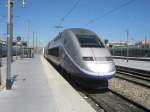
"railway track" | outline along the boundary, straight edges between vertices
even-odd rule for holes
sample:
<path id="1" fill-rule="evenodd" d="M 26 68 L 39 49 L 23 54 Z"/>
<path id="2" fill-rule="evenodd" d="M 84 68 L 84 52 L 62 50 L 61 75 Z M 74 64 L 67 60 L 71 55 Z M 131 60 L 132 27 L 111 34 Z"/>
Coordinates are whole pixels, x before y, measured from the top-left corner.
<path id="1" fill-rule="evenodd" d="M 69 76 L 68 73 L 64 72 L 63 72 L 57 67 L 51 63 L 64 78 L 76 89 L 83 98 L 88 101 L 97 112 L 149 112 L 150 110 L 139 104 L 118 93 L 110 89 L 102 90 L 93 90 L 82 87 L 75 82 L 73 81 L 75 80 L 70 77 L 67 76 Z"/>
<path id="2" fill-rule="evenodd" d="M 116 92 L 111 89 L 99 90 L 93 90 L 85 88 L 79 85 L 75 82 L 75 80 L 70 77 L 68 77 L 67 73 L 61 73 L 61 74 L 72 86 L 73 87 L 78 91 L 80 95 L 84 97 L 83 98 L 89 102 L 97 112 L 149 112 L 150 110 L 139 104 L 120 94 Z M 93 106 L 94 105 L 96 106 Z"/>
<path id="3" fill-rule="evenodd" d="M 102 109 L 106 112 L 146 112 L 150 111 L 150 110 L 139 104 L 131 100 L 116 92 L 110 89 L 108 89 L 108 90 L 104 92 L 96 91 L 89 91 L 91 92 L 87 91 L 89 92 L 85 91 L 83 92 L 87 97 L 88 98 L 92 100 L 93 100 L 93 103 L 94 101 L 96 105 L 100 107 L 100 111 Z"/>
<path id="4" fill-rule="evenodd" d="M 143 86 L 147 88 L 150 88 L 150 71 L 141 70 L 137 69 L 129 68 L 127 67 L 117 66 L 117 73 L 116 77 L 122 79 L 126 80 L 130 82 L 135 83 L 139 85 Z"/>

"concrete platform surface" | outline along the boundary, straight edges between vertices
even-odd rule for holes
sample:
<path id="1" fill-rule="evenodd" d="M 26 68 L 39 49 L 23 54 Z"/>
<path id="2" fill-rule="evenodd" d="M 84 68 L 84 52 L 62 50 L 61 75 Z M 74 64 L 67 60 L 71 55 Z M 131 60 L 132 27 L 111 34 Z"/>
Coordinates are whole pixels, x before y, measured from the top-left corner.
<path id="1" fill-rule="evenodd" d="M 70 86 L 68 82 L 65 81 L 62 77 L 42 56 L 38 56 L 33 59 L 27 59 L 19 60 L 15 61 L 12 65 L 12 75 L 16 77 L 15 81 L 13 85 L 12 90 L 4 90 L 0 92 L 0 112 L 95 112 L 95 111 L 74 89 Z M 5 74 L 6 70 L 4 66 L 1 73 Z M 5 80 L 4 77 L 3 80 Z"/>
<path id="2" fill-rule="evenodd" d="M 113 59 L 115 63 L 115 65 L 123 66 L 127 67 L 140 69 L 150 71 L 150 62 L 142 61 L 130 60 L 127 62 L 126 60 L 122 59 Z"/>

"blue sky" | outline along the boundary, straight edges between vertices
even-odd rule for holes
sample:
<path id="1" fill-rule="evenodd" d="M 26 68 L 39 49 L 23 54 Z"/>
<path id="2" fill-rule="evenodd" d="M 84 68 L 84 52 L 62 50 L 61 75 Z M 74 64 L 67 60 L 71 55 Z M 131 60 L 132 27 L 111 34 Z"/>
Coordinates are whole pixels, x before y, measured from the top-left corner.
<path id="1" fill-rule="evenodd" d="M 109 11 L 117 7 L 126 2 L 131 1 L 129 0 L 81 0 L 79 4 L 77 6 L 72 12 L 65 20 L 63 24 L 64 28 L 76 27 L 87 28 L 94 31 L 95 32 L 101 37 L 104 39 L 107 39 L 112 42 L 113 41 L 126 41 L 126 30 L 128 29 L 130 32 L 130 40 L 138 41 L 139 40 L 144 40 L 145 35 L 149 40 L 150 34 L 150 8 L 149 3 L 150 5 L 150 0 L 133 0 L 133 2 L 124 7 L 123 7 L 116 11 L 103 17 L 102 16 Z M 26 40 L 27 38 L 27 21 L 30 21 L 31 25 L 30 26 L 30 43 L 32 40 L 32 31 L 36 32 L 38 39 L 39 40 L 45 44 L 54 37 L 55 34 L 57 34 L 56 30 L 54 26 L 58 25 L 61 19 L 71 8 L 76 1 L 77 0 L 26 0 L 27 2 L 26 8 L 22 8 L 21 5 L 21 0 L 14 0 L 14 38 L 19 35 L 23 36 Z M 6 31 L 6 13 L 7 11 L 5 5 L 7 0 L 1 0 L 0 3 L 0 37 L 5 35 Z M 93 18 L 98 18 L 94 23 L 88 24 L 90 20 L 95 19 Z"/>

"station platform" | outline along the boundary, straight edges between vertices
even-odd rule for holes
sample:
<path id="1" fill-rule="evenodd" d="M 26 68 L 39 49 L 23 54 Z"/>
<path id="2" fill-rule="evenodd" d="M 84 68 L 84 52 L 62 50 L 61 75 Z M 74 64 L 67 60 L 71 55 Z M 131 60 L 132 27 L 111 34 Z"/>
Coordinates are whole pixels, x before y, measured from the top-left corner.
<path id="1" fill-rule="evenodd" d="M 44 58 L 43 56 L 36 56 L 35 58 L 31 59 L 24 59 L 13 62 L 12 67 L 12 76 L 15 78 L 14 83 L 12 87 L 12 90 L 7 90 L 5 89 L 0 92 L 0 112 L 95 112 L 95 110 L 80 96 L 78 92 L 74 90 L 71 86 Z M 2 66 L 2 78 L 4 82 L 6 79 L 6 66 Z"/>
<path id="2" fill-rule="evenodd" d="M 129 67 L 130 68 L 134 68 L 144 70 L 150 71 L 150 62 L 146 61 L 130 60 L 129 59 L 127 63 L 126 59 L 113 59 L 115 63 L 115 65 Z"/>

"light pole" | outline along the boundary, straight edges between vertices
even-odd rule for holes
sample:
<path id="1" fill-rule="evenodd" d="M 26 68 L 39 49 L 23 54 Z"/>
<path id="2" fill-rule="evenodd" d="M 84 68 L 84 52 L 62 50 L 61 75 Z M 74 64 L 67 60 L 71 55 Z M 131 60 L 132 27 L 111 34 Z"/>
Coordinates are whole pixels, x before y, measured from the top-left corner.
<path id="1" fill-rule="evenodd" d="M 36 34 L 36 54 L 38 54 L 38 50 L 37 43 L 38 39 L 37 36 L 37 32 Z"/>
<path id="2" fill-rule="evenodd" d="M 34 39 L 35 33 L 33 31 L 33 59 L 34 57 L 35 50 L 34 47 Z"/>
<path id="3" fill-rule="evenodd" d="M 28 45 L 29 48 L 29 44 L 30 42 L 29 43 L 30 35 L 30 23 L 31 25 L 30 20 L 27 20 L 27 40 L 28 42 L 27 41 Z"/>
<path id="4" fill-rule="evenodd" d="M 11 89 L 12 84 L 11 75 L 11 57 L 12 53 L 11 55 L 12 46 L 12 42 L 13 34 L 12 27 L 13 29 L 12 22 L 13 22 L 12 19 L 13 13 L 12 15 L 13 1 L 12 0 L 8 0 L 7 3 L 7 72 L 6 85 L 6 89 L 9 89 L 7 90 Z"/>
<path id="5" fill-rule="evenodd" d="M 1 53 L 0 58 L 0 85 L 2 85 L 2 79 L 1 72 L 2 60 L 2 42 L 1 40 L 0 45 L 1 43 L 0 48 Z"/>
<path id="6" fill-rule="evenodd" d="M 12 47 L 13 33 L 13 4 L 14 4 L 13 0 L 7 0 L 7 68 L 6 83 L 6 89 L 9 90 L 11 89 L 12 85 L 11 72 L 11 68 L 12 54 Z M 23 8 L 25 4 L 25 0 L 22 1 L 23 6 Z"/>
<path id="7" fill-rule="evenodd" d="M 126 61 L 128 62 L 129 50 L 129 44 L 128 46 L 129 40 L 129 30 L 126 31 L 127 35 L 127 44 L 126 42 L 127 48 L 127 52 Z"/>
<path id="8" fill-rule="evenodd" d="M 30 31 L 31 23 L 29 19 L 27 21 L 27 50 L 28 48 L 27 53 L 28 53 L 27 57 L 30 57 L 30 49 L 29 51 L 30 43 Z"/>

